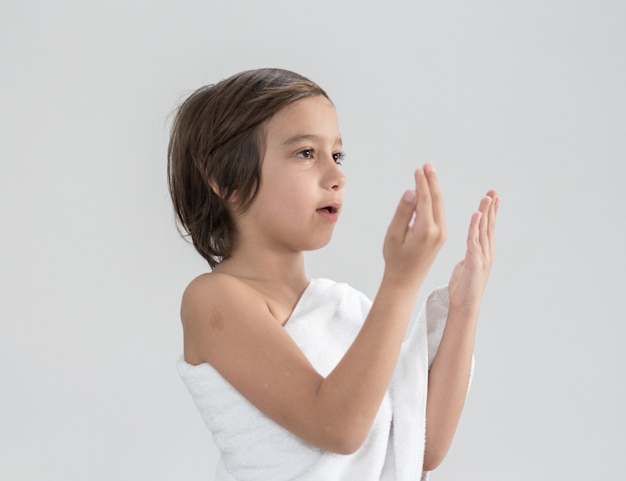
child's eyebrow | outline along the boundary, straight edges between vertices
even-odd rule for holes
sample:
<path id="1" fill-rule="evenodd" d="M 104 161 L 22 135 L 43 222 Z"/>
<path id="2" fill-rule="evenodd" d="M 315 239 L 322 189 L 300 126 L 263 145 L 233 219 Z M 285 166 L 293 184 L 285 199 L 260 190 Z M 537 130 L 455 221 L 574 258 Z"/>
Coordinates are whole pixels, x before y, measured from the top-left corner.
<path id="1" fill-rule="evenodd" d="M 305 140 L 318 141 L 322 139 L 320 136 L 312 134 L 299 134 L 289 138 L 282 143 L 282 145 L 290 145 Z M 342 146 L 342 140 L 340 136 L 335 140 L 335 144 Z"/>

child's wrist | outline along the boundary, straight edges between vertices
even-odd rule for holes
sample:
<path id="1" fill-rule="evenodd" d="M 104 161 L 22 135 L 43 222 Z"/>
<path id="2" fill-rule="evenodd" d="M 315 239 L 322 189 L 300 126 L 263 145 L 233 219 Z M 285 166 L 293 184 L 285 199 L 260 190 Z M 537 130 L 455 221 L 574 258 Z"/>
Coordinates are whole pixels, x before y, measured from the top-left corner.
<path id="1" fill-rule="evenodd" d="M 396 270 L 392 271 L 385 269 L 382 280 L 381 285 L 400 292 L 405 291 L 412 294 L 417 293 L 423 282 L 423 276 L 410 276 L 405 273 L 400 273 Z"/>
<path id="2" fill-rule="evenodd" d="M 450 302 L 448 309 L 448 320 L 452 320 L 454 323 L 454 319 L 459 319 L 465 322 L 472 320 L 476 320 L 478 317 L 480 309 L 480 302 L 476 302 L 466 303 L 459 306 L 454 304 L 455 303 Z"/>

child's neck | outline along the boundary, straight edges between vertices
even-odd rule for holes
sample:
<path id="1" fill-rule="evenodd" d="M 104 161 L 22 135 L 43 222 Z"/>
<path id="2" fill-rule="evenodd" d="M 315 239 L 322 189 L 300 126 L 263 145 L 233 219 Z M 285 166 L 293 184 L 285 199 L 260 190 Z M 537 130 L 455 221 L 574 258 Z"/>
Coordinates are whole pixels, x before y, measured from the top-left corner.
<path id="1" fill-rule="evenodd" d="M 284 252 L 262 252 L 250 249 L 237 249 L 233 256 L 226 260 L 216 267 L 213 271 L 228 274 L 253 283 L 260 283 L 277 288 L 289 288 L 301 291 L 308 283 L 304 265 L 304 257 L 302 252 L 297 252 L 285 254 Z"/>

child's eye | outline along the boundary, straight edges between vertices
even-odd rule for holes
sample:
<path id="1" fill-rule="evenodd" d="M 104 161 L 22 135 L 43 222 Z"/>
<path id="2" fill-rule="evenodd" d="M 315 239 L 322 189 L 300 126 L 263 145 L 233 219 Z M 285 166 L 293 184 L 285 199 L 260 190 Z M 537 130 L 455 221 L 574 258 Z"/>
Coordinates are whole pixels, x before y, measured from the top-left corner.
<path id="1" fill-rule="evenodd" d="M 337 165 L 342 165 L 343 161 L 345 157 L 345 154 L 342 150 L 341 152 L 337 152 L 332 155 L 333 159 Z"/>
<path id="2" fill-rule="evenodd" d="M 313 149 L 305 149 L 295 154 L 299 157 L 303 159 L 310 159 L 313 157 L 313 153 L 314 153 Z"/>

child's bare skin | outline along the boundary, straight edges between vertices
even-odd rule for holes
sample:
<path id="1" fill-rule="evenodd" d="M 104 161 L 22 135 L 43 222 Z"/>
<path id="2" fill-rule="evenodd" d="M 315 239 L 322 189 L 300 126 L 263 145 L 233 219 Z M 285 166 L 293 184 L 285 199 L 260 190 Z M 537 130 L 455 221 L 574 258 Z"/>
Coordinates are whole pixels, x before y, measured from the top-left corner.
<path id="1" fill-rule="evenodd" d="M 319 375 L 282 327 L 308 283 L 304 269 L 303 252 L 328 244 L 342 204 L 345 178 L 337 164 L 342 143 L 334 107 L 325 97 L 318 96 L 296 101 L 274 115 L 265 125 L 266 149 L 263 160 L 261 188 L 251 207 L 237 218 L 240 237 L 232 256 L 218 265 L 213 272 L 194 279 L 184 294 L 182 309 L 185 341 L 185 360 L 192 364 L 209 363 L 262 413 L 301 438 L 325 450 L 345 454 L 355 452 L 365 441 L 394 371 L 409 318 L 419 290 L 446 236 L 444 209 L 436 173 L 429 163 L 415 171 L 415 190 L 405 192 L 392 219 L 383 246 L 385 268 L 382 282 L 360 333 L 335 369 L 325 378 Z M 495 192 L 490 190 L 471 220 L 466 257 L 454 271 L 450 284 L 450 312 L 441 345 L 429 375 L 425 469 L 434 469 L 446 454 L 461 412 L 467 387 L 478 310 L 493 258 L 494 227 L 498 200 Z"/>
<path id="2" fill-rule="evenodd" d="M 470 372 L 476 326 L 481 302 L 494 258 L 495 220 L 500 200 L 496 192 L 492 190 L 480 202 L 479 211 L 473 214 L 469 228 L 465 258 L 455 268 L 449 283 L 450 304 L 446 326 L 442 340 L 430 370 L 427 404 L 426 440 L 424 470 L 433 470 L 442 462 L 450 446 L 464 405 Z"/>

